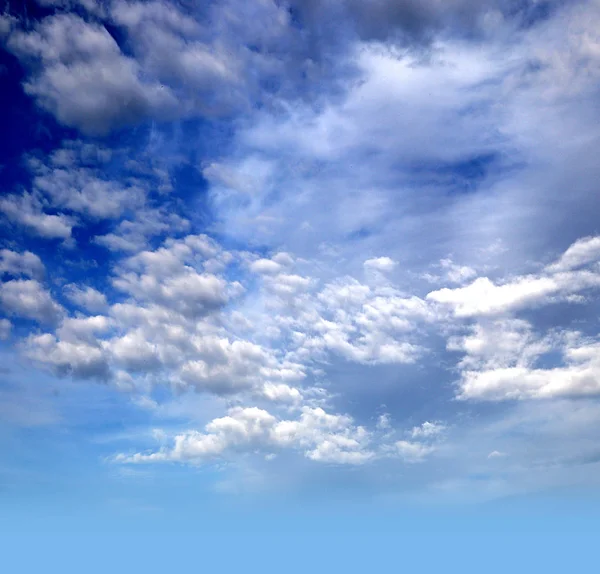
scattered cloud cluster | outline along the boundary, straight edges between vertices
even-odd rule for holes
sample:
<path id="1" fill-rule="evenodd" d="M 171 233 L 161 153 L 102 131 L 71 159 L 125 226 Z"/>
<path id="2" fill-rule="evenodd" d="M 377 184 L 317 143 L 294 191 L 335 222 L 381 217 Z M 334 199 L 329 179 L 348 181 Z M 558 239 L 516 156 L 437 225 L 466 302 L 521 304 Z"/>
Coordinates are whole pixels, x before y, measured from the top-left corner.
<path id="1" fill-rule="evenodd" d="M 322 2 L 228 1 L 204 3 L 116 0 L 38 0 L 41 10 L 37 16 L 17 12 L 0 15 L 0 42 L 20 70 L 18 97 L 28 98 L 43 134 L 1 173 L 7 182 L 0 198 L 0 340 L 57 377 L 102 380 L 161 423 L 165 397 L 195 397 L 211 407 L 189 420 L 179 420 L 176 432 L 165 425 L 157 450 L 117 455 L 121 463 L 185 462 L 193 465 L 257 454 L 275 460 L 284 452 L 300 453 L 305 460 L 342 465 L 405 463 L 404 471 L 417 481 L 431 456 L 440 461 L 462 456 L 479 477 L 490 470 L 485 465 L 514 469 L 524 458 L 507 437 L 523 420 L 534 420 L 550 439 L 537 443 L 540 460 L 561 460 L 543 416 L 536 420 L 530 403 L 570 420 L 576 398 L 583 404 L 600 396 L 600 332 L 595 318 L 600 285 L 596 148 L 598 80 L 600 78 L 599 2 L 327 0 Z M 494 402 L 501 421 L 494 421 L 481 402 Z M 584 420 L 594 420 L 595 410 L 587 403 Z M 575 431 L 593 442 L 580 424 Z"/>

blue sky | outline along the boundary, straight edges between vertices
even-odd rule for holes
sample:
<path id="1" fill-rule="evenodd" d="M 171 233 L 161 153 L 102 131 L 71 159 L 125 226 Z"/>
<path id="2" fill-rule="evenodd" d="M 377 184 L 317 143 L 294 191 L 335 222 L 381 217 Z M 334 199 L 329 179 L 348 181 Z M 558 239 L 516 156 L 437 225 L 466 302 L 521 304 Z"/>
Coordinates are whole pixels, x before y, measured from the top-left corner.
<path id="1" fill-rule="evenodd" d="M 598 503 L 600 392 L 600 224 L 599 182 L 600 5 L 597 1 L 467 0 L 176 1 L 31 0 L 5 3 L 0 18 L 0 494 L 3 532 L 14 539 L 15 560 L 22 560 L 27 531 L 63 561 L 70 533 L 78 532 L 82 549 L 100 539 L 120 554 L 128 552 L 115 532 L 143 533 L 162 541 L 166 559 L 194 533 L 211 532 L 204 567 L 216 564 L 237 545 L 229 569 L 269 556 L 263 568 L 277 570 L 295 546 L 313 548 L 310 562 L 353 571 L 375 554 L 384 566 L 394 561 L 392 545 L 403 539 L 407 565 L 476 569 L 496 547 L 505 547 L 523 569 L 568 564 L 544 541 L 556 539 L 585 566 Z M 457 548 L 477 545 L 468 562 Z M 177 555 L 178 567 L 194 559 L 187 551 Z M 37 571 L 42 565 L 22 562 L 23 571 Z M 503 556 L 487 567 L 508 568 Z"/>

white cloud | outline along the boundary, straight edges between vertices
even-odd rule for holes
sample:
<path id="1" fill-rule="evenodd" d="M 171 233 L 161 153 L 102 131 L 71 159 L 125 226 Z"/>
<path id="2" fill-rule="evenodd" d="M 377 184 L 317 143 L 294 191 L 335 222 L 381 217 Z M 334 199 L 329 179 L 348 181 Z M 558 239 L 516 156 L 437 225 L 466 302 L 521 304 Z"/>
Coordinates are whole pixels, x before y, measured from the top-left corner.
<path id="1" fill-rule="evenodd" d="M 149 238 L 164 233 L 171 233 L 176 234 L 188 231 L 190 226 L 189 221 L 164 209 L 153 209 L 145 208 L 136 211 L 133 219 L 122 219 L 112 232 L 96 237 L 95 242 L 113 251 L 138 252 L 147 248 Z"/>
<path id="2" fill-rule="evenodd" d="M 548 268 L 548 272 L 538 275 L 527 275 L 518 277 L 498 285 L 486 277 L 480 277 L 468 285 L 454 289 L 446 288 L 431 292 L 427 296 L 427 300 L 442 304 L 452 310 L 455 316 L 459 318 L 502 314 L 551 302 L 553 297 L 565 297 L 584 290 L 600 287 L 600 273 L 584 269 L 563 272 Z"/>
<path id="3" fill-rule="evenodd" d="M 139 208 L 144 204 L 146 192 L 142 187 L 134 185 L 122 185 L 117 182 L 100 178 L 93 169 L 80 167 L 60 168 L 49 168 L 45 166 L 39 166 L 33 181 L 34 189 L 46 195 L 54 206 L 90 216 L 94 218 L 117 218 L 127 209 Z"/>
<path id="4" fill-rule="evenodd" d="M 106 355 L 100 345 L 95 342 L 88 342 L 77 339 L 71 340 L 59 340 L 53 335 L 48 333 L 41 335 L 31 335 L 25 342 L 25 353 L 31 359 L 52 368 L 59 375 L 69 375 L 75 378 L 92 378 L 107 379 L 109 374 L 109 368 Z"/>
<path id="5" fill-rule="evenodd" d="M 600 237 L 596 236 L 594 237 L 588 237 L 580 239 L 571 245 L 559 259 L 559 260 L 547 268 L 548 271 L 553 272 L 570 271 L 588 264 L 600 262 Z"/>
<path id="6" fill-rule="evenodd" d="M 45 266 L 37 255 L 29 251 L 25 251 L 22 253 L 15 252 L 7 249 L 2 249 L 0 252 L 0 274 L 18 275 L 22 275 L 38 279 L 44 276 L 45 272 Z"/>
<path id="7" fill-rule="evenodd" d="M 390 272 L 396 267 L 397 263 L 389 257 L 380 257 L 378 258 L 369 259 L 364 262 L 365 268 L 385 272 Z"/>
<path id="8" fill-rule="evenodd" d="M 307 458 L 321 462 L 343 464 L 361 464 L 376 456 L 367 449 L 368 435 L 362 427 L 355 427 L 349 417 L 329 414 L 322 409 L 303 407 L 301 417 L 295 420 L 280 420 L 265 410 L 254 407 L 245 408 L 236 407 L 229 410 L 228 416 L 215 419 L 206 425 L 204 433 L 192 431 L 176 436 L 172 447 L 149 454 L 119 455 L 116 460 L 123 462 L 183 461 L 199 463 L 228 454 L 236 450 L 287 448 L 303 450 Z"/>
<path id="9" fill-rule="evenodd" d="M 79 307 L 93 313 L 105 311 L 108 305 L 105 294 L 89 286 L 78 285 L 74 284 L 67 284 L 63 290 L 67 298 L 73 303 Z"/>
<path id="10" fill-rule="evenodd" d="M 25 62 L 31 61 L 36 70 L 24 85 L 25 91 L 36 99 L 40 105 L 54 115 L 58 121 L 70 127 L 75 127 L 88 134 L 105 134 L 112 128 L 133 124 L 152 114 L 164 115 L 174 111 L 177 101 L 170 89 L 155 82 L 142 80 L 143 75 L 136 61 L 124 55 L 113 38 L 101 24 L 87 22 L 73 14 L 59 14 L 42 19 L 32 31 L 14 30 L 8 40 L 8 48 Z"/>
<path id="11" fill-rule="evenodd" d="M 10 220 L 26 227 L 40 236 L 48 238 L 54 238 L 67 239 L 71 237 L 71 232 L 76 223 L 75 219 L 69 216 L 62 214 L 57 215 L 44 213 L 42 205 L 38 198 L 28 193 L 18 196 L 8 196 L 0 199 L 0 211 Z"/>
<path id="12" fill-rule="evenodd" d="M 15 316 L 35 320 L 41 323 L 55 323 L 63 313 L 62 307 L 53 300 L 51 296 L 38 281 L 30 279 L 28 280 L 13 280 L 0 284 L 0 302 L 6 313 Z"/>
<path id="13" fill-rule="evenodd" d="M 284 383 L 276 383 L 266 382 L 261 390 L 261 394 L 268 399 L 275 402 L 292 403 L 292 404 L 299 403 L 302 399 L 302 395 L 299 390 Z"/>

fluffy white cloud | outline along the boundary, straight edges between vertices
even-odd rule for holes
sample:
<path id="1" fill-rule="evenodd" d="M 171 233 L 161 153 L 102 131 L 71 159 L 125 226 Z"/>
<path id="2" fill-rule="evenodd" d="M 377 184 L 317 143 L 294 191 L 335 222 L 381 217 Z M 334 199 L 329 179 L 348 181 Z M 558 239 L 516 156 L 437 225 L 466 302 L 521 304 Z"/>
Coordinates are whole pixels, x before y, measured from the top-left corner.
<path id="1" fill-rule="evenodd" d="M 264 450 L 287 448 L 303 450 L 306 457 L 316 461 L 341 464 L 362 464 L 376 455 L 368 449 L 369 436 L 365 429 L 353 425 L 351 417 L 337 415 L 332 415 L 319 408 L 303 407 L 300 417 L 294 420 L 281 420 L 264 410 L 256 407 L 243 408 L 235 407 L 230 410 L 227 416 L 215 419 L 206 425 L 204 433 L 191 431 L 175 437 L 173 446 L 151 454 L 118 455 L 117 460 L 124 462 L 183 461 L 199 463 L 227 454 L 238 449 L 258 448 Z"/>
<path id="2" fill-rule="evenodd" d="M 4 308 L 5 312 L 11 315 L 35 320 L 41 323 L 55 323 L 63 313 L 62 307 L 54 301 L 52 297 L 37 280 L 18 280 L 13 280 L 0 284 L 0 305 Z"/>
<path id="3" fill-rule="evenodd" d="M 23 275 L 34 278 L 42 278 L 45 272 L 45 267 L 39 257 L 30 251 L 26 251 L 22 253 L 15 252 L 7 249 L 2 249 L 0 252 L 0 274 Z"/>
<path id="4" fill-rule="evenodd" d="M 69 300 L 79 307 L 93 313 L 105 311 L 108 304 L 105 294 L 89 286 L 82 286 L 74 284 L 69 284 L 64 287 L 63 291 Z"/>
<path id="5" fill-rule="evenodd" d="M 452 310 L 456 317 L 461 318 L 509 313 L 528 307 L 534 307 L 552 301 L 553 297 L 564 298 L 584 290 L 600 287 L 600 274 L 594 270 L 556 271 L 552 267 L 539 276 L 533 275 L 522 276 L 498 285 L 486 277 L 479 277 L 467 286 L 453 289 L 445 288 L 427 294 L 427 300 L 442 304 Z"/>
<path id="6" fill-rule="evenodd" d="M 25 62 L 30 62 L 36 70 L 24 85 L 26 92 L 36 98 L 39 104 L 55 116 L 58 121 L 70 127 L 76 127 L 89 134 L 103 134 L 113 128 L 136 123 L 144 117 L 155 114 L 167 114 L 175 110 L 177 100 L 168 88 L 152 81 L 146 82 L 136 61 L 124 55 L 113 38 L 102 25 L 85 21 L 74 14 L 59 14 L 42 19 L 32 31 L 14 30 L 8 40 L 8 48 Z"/>
<path id="7" fill-rule="evenodd" d="M 154 251 L 145 251 L 127 260 L 113 281 L 115 287 L 131 295 L 137 300 L 166 307 L 190 317 L 199 317 L 217 309 L 238 294 L 241 285 L 236 282 L 229 283 L 221 277 L 203 270 L 221 267 L 226 262 L 228 255 L 224 253 L 206 236 L 189 236 L 181 241 L 169 241 L 166 246 Z M 216 256 L 222 256 L 219 261 L 214 260 Z"/>
<path id="8" fill-rule="evenodd" d="M 109 367 L 106 354 L 98 343 L 85 341 L 77 339 L 71 340 L 60 340 L 51 334 L 47 333 L 42 335 L 32 335 L 25 342 L 27 356 L 33 360 L 50 367 L 61 375 L 70 375 L 76 378 L 92 378 L 107 379 L 109 375 Z"/>
<path id="9" fill-rule="evenodd" d="M 0 212 L 4 213 L 9 220 L 24 226 L 38 235 L 47 238 L 54 238 L 67 239 L 71 237 L 71 232 L 76 223 L 75 219 L 69 216 L 62 214 L 48 214 L 43 211 L 43 207 L 41 201 L 33 195 L 25 192 L 21 197 L 16 195 L 4 197 L 0 200 Z"/>
<path id="10" fill-rule="evenodd" d="M 104 235 L 97 236 L 94 241 L 112 251 L 119 251 L 132 253 L 144 250 L 147 246 L 149 238 L 166 232 L 179 233 L 188 231 L 190 226 L 189 221 L 164 209 L 145 209 L 136 210 L 134 219 L 122 219 L 113 231 Z"/>
<path id="11" fill-rule="evenodd" d="M 459 398 L 481 400 L 539 399 L 559 397 L 600 395 L 600 343 L 587 343 L 573 344 L 562 349 L 564 366 L 549 368 L 541 366 L 512 366 L 474 371 L 468 370 L 462 373 Z"/>
<path id="12" fill-rule="evenodd" d="M 135 209 L 144 204 L 146 191 L 142 187 L 134 185 L 123 186 L 113 181 L 100 178 L 91 168 L 72 167 L 67 169 L 40 166 L 33 180 L 34 189 L 46 195 L 54 206 L 90 216 L 96 218 L 114 218 L 119 216 L 127 209 Z"/>

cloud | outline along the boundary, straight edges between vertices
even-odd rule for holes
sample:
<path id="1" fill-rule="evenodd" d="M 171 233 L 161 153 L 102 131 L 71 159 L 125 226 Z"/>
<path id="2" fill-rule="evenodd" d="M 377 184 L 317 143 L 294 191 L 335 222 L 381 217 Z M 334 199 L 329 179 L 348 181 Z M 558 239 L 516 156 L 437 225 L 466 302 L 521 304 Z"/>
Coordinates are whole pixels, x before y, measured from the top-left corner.
<path id="1" fill-rule="evenodd" d="M 64 376 L 68 375 L 78 378 L 97 378 L 103 380 L 108 379 L 109 369 L 106 355 L 100 345 L 94 342 L 59 340 L 53 335 L 47 333 L 42 335 L 31 335 L 25 342 L 27 356 L 34 361 L 52 368 L 58 374 Z"/>
<path id="2" fill-rule="evenodd" d="M 39 166 L 33 181 L 34 189 L 46 195 L 54 206 L 99 219 L 119 217 L 125 210 L 142 206 L 145 201 L 146 190 L 136 185 L 120 185 L 114 181 L 102 179 L 96 175 L 95 169 L 71 167 L 67 169 Z"/>
<path id="3" fill-rule="evenodd" d="M 121 220 L 113 232 L 95 237 L 95 242 L 115 252 L 129 252 L 134 253 L 143 250 L 147 247 L 149 239 L 158 235 L 171 233 L 176 234 L 189 231 L 190 222 L 174 213 L 170 213 L 165 209 L 155 209 L 147 208 L 136 210 L 134 218 Z"/>
<path id="4" fill-rule="evenodd" d="M 301 416 L 295 420 L 281 420 L 264 410 L 254 407 L 236 407 L 229 410 L 228 416 L 215 419 L 206 425 L 204 433 L 192 431 L 176 436 L 172 447 L 148 454 L 118 455 L 116 461 L 134 463 L 165 461 L 175 461 L 200 463 L 229 454 L 240 449 L 246 450 L 256 448 L 263 450 L 286 448 L 303 450 L 306 457 L 319 462 L 341 464 L 362 464 L 374 457 L 374 453 L 367 449 L 368 435 L 362 427 L 355 427 L 349 417 L 329 414 L 322 409 L 303 407 Z"/>
<path id="5" fill-rule="evenodd" d="M 22 275 L 38 279 L 44 276 L 45 272 L 45 267 L 40 258 L 29 250 L 22 253 L 15 252 L 7 249 L 2 249 L 0 252 L 0 274 L 7 274 L 15 276 Z"/>
<path id="6" fill-rule="evenodd" d="M 68 126 L 77 128 L 87 134 L 104 134 L 116 127 L 135 124 L 146 117 L 156 114 L 165 116 L 172 112 L 176 105 L 176 98 L 167 87 L 155 82 L 142 80 L 143 75 L 136 61 L 124 55 L 113 38 L 102 25 L 86 21 L 73 13 L 50 16 L 38 23 L 32 31 L 14 30 L 8 40 L 8 48 L 24 62 L 30 63 L 34 70 L 33 74 L 24 84 L 25 91 L 36 99 L 40 106 L 55 116 L 58 121 Z"/>
<path id="7" fill-rule="evenodd" d="M 67 1 L 56 6 L 56 14 L 31 23 L 1 20 L 8 46 L 24 65 L 24 85 L 37 102 L 63 123 L 93 136 L 151 120 L 156 122 L 95 143 L 87 137 L 26 155 L 32 181 L 27 193 L 2 197 L 0 207 L 9 222 L 23 226 L 31 237 L 7 237 L 0 267 L 8 281 L 0 292 L 24 318 L 51 316 L 53 308 L 37 309 L 42 277 L 27 248 L 43 256 L 47 274 L 73 307 L 58 310 L 45 331 L 31 330 L 19 346 L 27 356 L 59 375 L 108 381 L 143 407 L 153 426 L 167 418 L 179 428 L 198 428 L 182 419 L 213 420 L 203 430 L 180 431 L 147 454 L 134 444 L 129 461 L 173 460 L 198 463 L 233 458 L 253 466 L 251 454 L 278 455 L 272 469 L 288 450 L 318 463 L 359 465 L 371 461 L 395 479 L 399 461 L 419 463 L 440 450 L 435 465 L 403 466 L 403 484 L 428 488 L 435 476 L 499 471 L 485 457 L 494 449 L 512 454 L 503 471 L 513 481 L 513 464 L 528 468 L 571 448 L 563 436 L 536 443 L 534 428 L 521 443 L 512 437 L 528 417 L 557 403 L 591 404 L 598 395 L 596 306 L 600 275 L 597 237 L 597 157 L 598 15 L 595 2 L 561 7 L 523 2 L 375 2 L 369 6 L 348 0 L 297 4 L 226 1 L 204 5 L 114 1 L 91 13 Z M 78 246 L 54 255 L 33 236 L 69 238 L 76 223 Z M 519 412 L 524 419 L 493 434 L 482 432 Z M 169 390 L 178 393 L 179 411 L 164 404 Z M 94 271 L 78 268 L 84 256 L 94 258 Z M 436 417 L 414 427 L 414 412 Z M 189 165 L 197 166 L 205 180 L 188 174 Z M 29 325 L 14 319 L 16 337 Z M 594 456 L 581 447 L 576 457 Z M 538 458 L 523 455 L 529 445 Z M 504 402 L 483 408 L 481 401 Z"/>
<path id="8" fill-rule="evenodd" d="M 76 224 L 76 220 L 69 216 L 62 214 L 50 214 L 44 213 L 41 201 L 33 195 L 26 192 L 20 196 L 12 195 L 0 199 L 0 212 L 4 213 L 9 220 L 24 226 L 39 236 L 47 238 L 69 239 L 71 236 L 72 229 Z"/>
<path id="9" fill-rule="evenodd" d="M 381 257 L 377 258 L 369 259 L 364 262 L 365 268 L 370 269 L 386 272 L 392 271 L 396 267 L 397 263 L 388 257 Z"/>
<path id="10" fill-rule="evenodd" d="M 22 279 L 15 279 L 0 284 L 0 304 L 8 315 L 30 319 L 43 323 L 56 323 L 63 313 L 62 307 L 53 300 L 51 296 L 37 280 L 30 279 L 26 280 Z"/>
<path id="11" fill-rule="evenodd" d="M 588 237 L 579 239 L 568 248 L 558 261 L 546 268 L 552 272 L 565 272 L 573 270 L 588 264 L 600 261 L 600 237 L 596 236 L 594 237 Z"/>
<path id="12" fill-rule="evenodd" d="M 90 312 L 100 312 L 106 310 L 107 306 L 108 306 L 105 294 L 89 286 L 82 286 L 74 284 L 67 284 L 63 290 L 68 299 L 77 306 Z"/>
<path id="13" fill-rule="evenodd" d="M 440 303 L 451 309 L 456 317 L 463 318 L 479 316 L 496 315 L 519 310 L 528 307 L 534 307 L 550 302 L 557 296 L 563 299 L 575 293 L 600 286 L 600 275 L 593 270 L 579 270 L 563 272 L 553 272 L 551 266 L 547 272 L 538 276 L 532 275 L 518 277 L 501 284 L 496 284 L 487 277 L 479 277 L 467 286 L 454 289 L 446 288 L 431 292 L 427 296 L 427 300 Z"/>
<path id="14" fill-rule="evenodd" d="M 429 438 L 438 436 L 446 430 L 446 426 L 440 423 L 426 421 L 420 426 L 412 428 L 411 435 L 412 439 L 419 438 Z"/>

